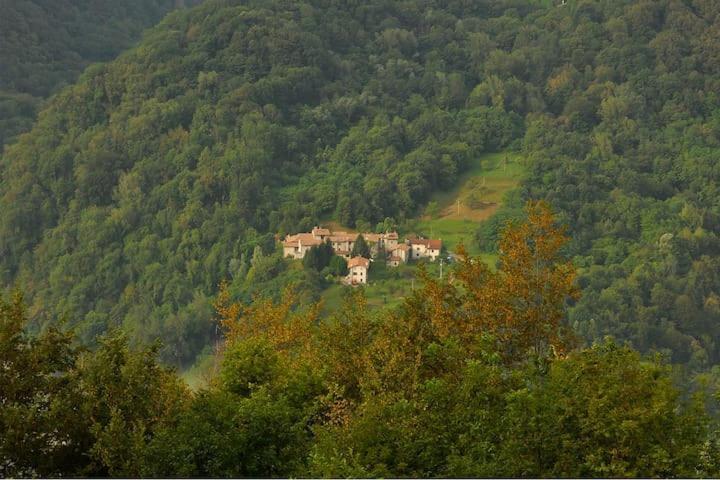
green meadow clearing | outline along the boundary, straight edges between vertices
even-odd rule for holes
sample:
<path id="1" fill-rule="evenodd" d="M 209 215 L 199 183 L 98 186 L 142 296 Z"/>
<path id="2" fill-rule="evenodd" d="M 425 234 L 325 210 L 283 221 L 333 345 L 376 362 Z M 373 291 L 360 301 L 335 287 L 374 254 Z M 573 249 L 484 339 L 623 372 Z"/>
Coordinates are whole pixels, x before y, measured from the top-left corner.
<path id="1" fill-rule="evenodd" d="M 508 152 L 485 154 L 478 158 L 462 176 L 454 189 L 444 192 L 436 193 L 429 202 L 424 215 L 410 225 L 407 232 L 432 238 L 441 238 L 448 251 L 454 251 L 461 242 L 470 254 L 481 256 L 487 261 L 494 265 L 497 256 L 482 253 L 474 238 L 475 232 L 479 223 L 491 217 L 501 206 L 506 193 L 517 187 L 522 179 L 525 171 L 520 155 Z"/>
<path id="2" fill-rule="evenodd" d="M 425 214 L 404 226 L 399 233 L 404 237 L 410 234 L 420 235 L 430 238 L 441 238 L 447 252 L 453 252 L 461 242 L 470 254 L 482 258 L 491 268 L 495 268 L 498 256 L 481 251 L 474 237 L 479 223 L 491 217 L 501 205 L 506 194 L 519 185 L 525 171 L 521 156 L 510 152 L 489 153 L 478 158 L 459 179 L 454 189 L 434 194 L 425 209 Z M 364 287 L 369 306 L 382 309 L 396 307 L 418 286 L 416 278 L 417 268 L 414 264 L 392 268 L 375 262 L 371 265 L 368 285 Z M 334 284 L 322 293 L 323 314 L 327 315 L 338 308 L 350 287 Z M 425 267 L 430 275 L 440 276 L 440 267 L 438 263 L 426 262 Z M 331 228 L 352 230 L 333 224 Z"/>

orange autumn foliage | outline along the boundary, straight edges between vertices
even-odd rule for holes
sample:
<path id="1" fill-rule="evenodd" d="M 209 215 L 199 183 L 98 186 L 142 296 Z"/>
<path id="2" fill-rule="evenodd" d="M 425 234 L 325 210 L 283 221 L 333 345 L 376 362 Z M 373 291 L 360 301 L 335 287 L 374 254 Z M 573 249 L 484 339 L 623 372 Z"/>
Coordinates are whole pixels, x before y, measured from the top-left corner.
<path id="1" fill-rule="evenodd" d="M 491 334 L 502 346 L 502 351 L 507 361 L 525 357 L 528 353 L 547 354 L 551 350 L 556 353 L 565 352 L 573 338 L 564 331 L 561 324 L 564 317 L 566 300 L 579 298 L 579 290 L 575 283 L 575 271 L 572 262 L 562 259 L 561 250 L 568 240 L 563 228 L 557 226 L 549 206 L 543 202 L 529 202 L 526 208 L 527 220 L 519 224 L 509 224 L 503 232 L 500 241 L 499 269 L 493 273 L 484 263 L 467 256 L 462 249 L 459 253 L 461 260 L 455 272 L 456 282 L 451 286 L 429 285 L 429 297 L 435 311 L 447 310 L 435 317 L 438 333 L 442 336 L 449 332 L 470 341 L 481 333 Z"/>
<path id="2" fill-rule="evenodd" d="M 575 272 L 571 262 L 562 259 L 561 250 L 568 240 L 562 229 L 556 225 L 549 207 L 543 202 L 527 204 L 527 222 L 508 225 L 501 238 L 499 269 L 494 271 L 481 261 L 468 256 L 462 247 L 458 253 L 459 260 L 453 272 L 452 281 L 443 281 L 431 278 L 421 268 L 420 275 L 424 280 L 424 287 L 407 300 L 401 312 L 389 314 L 379 328 L 372 345 L 369 349 L 364 385 L 374 392 L 402 391 L 411 392 L 426 378 L 438 375 L 442 370 L 453 371 L 452 365 L 474 357 L 487 345 L 482 340 L 491 338 L 502 361 L 510 363 L 533 356 L 561 355 L 572 345 L 573 337 L 562 326 L 567 301 L 578 297 L 580 291 L 575 284 Z"/>
<path id="3" fill-rule="evenodd" d="M 275 303 L 272 299 L 262 298 L 256 298 L 249 306 L 236 302 L 231 302 L 227 285 L 222 283 L 214 306 L 225 335 L 225 339 L 227 344 L 242 340 L 261 337 L 267 340 L 276 351 L 288 355 L 298 355 L 305 358 L 314 357 L 316 353 L 313 343 L 313 331 L 317 322 L 320 304 L 316 304 L 307 309 L 296 309 L 297 299 L 294 293 L 290 290 L 285 291 L 280 301 Z"/>
<path id="4" fill-rule="evenodd" d="M 361 378 L 366 370 L 367 351 L 376 336 L 377 324 L 371 317 L 368 311 L 366 299 L 361 289 L 355 289 L 346 298 L 340 310 L 322 324 L 318 335 L 320 360 L 325 368 L 330 382 L 342 386 L 342 395 L 347 398 L 356 399 L 360 397 Z"/>

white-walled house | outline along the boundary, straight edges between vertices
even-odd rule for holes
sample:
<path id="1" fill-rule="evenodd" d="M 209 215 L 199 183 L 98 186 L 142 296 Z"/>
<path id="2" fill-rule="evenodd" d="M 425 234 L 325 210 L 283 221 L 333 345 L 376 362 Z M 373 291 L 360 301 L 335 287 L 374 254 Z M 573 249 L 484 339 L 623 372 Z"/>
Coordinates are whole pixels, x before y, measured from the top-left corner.
<path id="1" fill-rule="evenodd" d="M 345 279 L 346 283 L 353 285 L 367 284 L 368 272 L 370 261 L 363 257 L 358 256 L 351 258 L 348 262 L 348 273 Z"/>
<path id="2" fill-rule="evenodd" d="M 388 266 L 395 267 L 399 266 L 402 263 L 407 263 L 409 259 L 411 246 L 405 243 L 397 244 L 393 248 L 389 249 Z"/>
<path id="3" fill-rule="evenodd" d="M 442 248 L 442 241 L 432 239 L 416 238 L 409 241 L 411 249 L 411 258 L 415 260 L 423 258 L 429 258 L 433 261 L 439 256 Z"/>

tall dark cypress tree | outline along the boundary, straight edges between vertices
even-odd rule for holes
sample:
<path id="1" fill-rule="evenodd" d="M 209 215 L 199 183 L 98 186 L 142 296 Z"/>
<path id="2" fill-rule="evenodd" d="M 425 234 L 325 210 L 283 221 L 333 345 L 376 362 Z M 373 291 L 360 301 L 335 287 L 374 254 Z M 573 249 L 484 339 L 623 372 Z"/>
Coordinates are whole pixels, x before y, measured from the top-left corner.
<path id="1" fill-rule="evenodd" d="M 319 260 L 319 254 L 318 249 L 315 245 L 306 252 L 303 258 L 303 265 L 305 268 L 318 270 Z"/>
<path id="2" fill-rule="evenodd" d="M 360 234 L 357 238 L 354 244 L 351 253 L 352 258 L 356 256 L 361 256 L 368 259 L 371 257 L 370 248 L 364 237 Z"/>

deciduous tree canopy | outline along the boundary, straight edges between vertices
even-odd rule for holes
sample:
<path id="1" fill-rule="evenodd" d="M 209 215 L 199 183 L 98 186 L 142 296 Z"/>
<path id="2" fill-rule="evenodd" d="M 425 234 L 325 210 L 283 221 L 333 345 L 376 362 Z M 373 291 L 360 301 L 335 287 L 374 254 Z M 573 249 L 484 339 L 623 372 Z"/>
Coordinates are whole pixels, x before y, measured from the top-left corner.
<path id="1" fill-rule="evenodd" d="M 165 338 L 162 359 L 185 366 L 215 338 L 210 306 L 220 280 L 228 280 L 234 296 L 247 302 L 259 291 L 278 299 L 285 286 L 295 285 L 304 301 L 316 300 L 323 276 L 296 268 L 277 254 L 273 235 L 305 231 L 330 217 L 349 227 L 374 225 L 393 217 L 400 225 L 423 210 L 432 192 L 452 186 L 473 158 L 485 151 L 509 148 L 521 152 L 530 174 L 504 210 L 480 230 L 481 245 L 494 249 L 503 219 L 518 218 L 527 199 L 543 199 L 558 210 L 572 240 L 565 248 L 573 256 L 583 297 L 570 309 L 571 325 L 587 343 L 610 334 L 644 351 L 660 351 L 695 371 L 708 369 L 720 359 L 720 203 L 717 152 L 720 147 L 718 7 L 709 0 L 643 0 L 546 2 L 523 0 L 357 2 L 260 0 L 247 1 L 210 0 L 194 8 L 174 12 L 132 49 L 113 62 L 89 68 L 79 81 L 50 100 L 30 133 L 4 152 L 0 165 L 0 283 L 24 286 L 34 329 L 66 314 L 86 344 L 115 325 L 124 328 L 135 345 Z M 112 12 L 157 11 L 155 2 L 143 10 L 131 3 Z"/>

